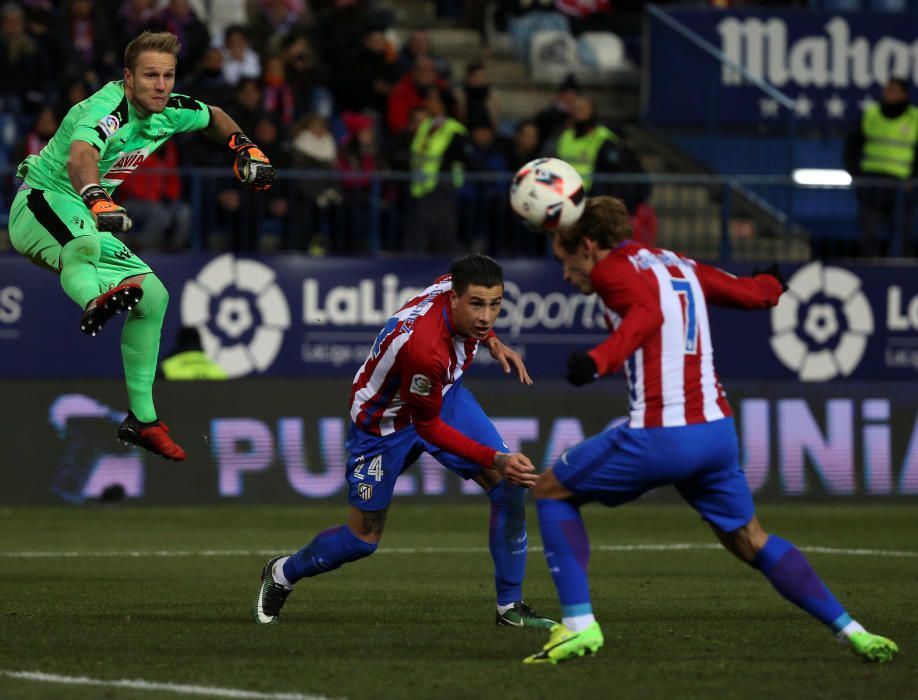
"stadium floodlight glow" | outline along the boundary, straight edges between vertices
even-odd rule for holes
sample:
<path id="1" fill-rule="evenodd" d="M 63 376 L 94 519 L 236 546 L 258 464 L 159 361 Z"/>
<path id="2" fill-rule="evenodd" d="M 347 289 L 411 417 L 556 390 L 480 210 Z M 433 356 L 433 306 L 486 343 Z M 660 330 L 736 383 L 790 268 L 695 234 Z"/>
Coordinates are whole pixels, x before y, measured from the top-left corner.
<path id="1" fill-rule="evenodd" d="M 852 178 L 847 171 L 839 169 L 825 169 L 803 168 L 793 170 L 792 177 L 795 183 L 800 185 L 815 186 L 847 186 L 851 184 Z"/>

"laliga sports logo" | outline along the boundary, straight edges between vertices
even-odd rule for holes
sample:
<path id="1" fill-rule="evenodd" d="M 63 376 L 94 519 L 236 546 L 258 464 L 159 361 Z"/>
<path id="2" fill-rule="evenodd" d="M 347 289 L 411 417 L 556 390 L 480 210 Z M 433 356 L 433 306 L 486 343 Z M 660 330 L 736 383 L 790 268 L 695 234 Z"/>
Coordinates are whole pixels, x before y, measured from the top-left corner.
<path id="1" fill-rule="evenodd" d="M 824 266 L 819 262 L 813 262 L 798 270 L 788 282 L 788 291 L 783 294 L 780 302 L 772 311 L 771 317 L 773 334 L 770 343 L 776 355 L 786 367 L 796 372 L 800 381 L 827 381 L 839 376 L 849 376 L 857 366 L 865 350 L 868 338 L 874 329 L 872 312 L 858 277 L 844 268 Z"/>
<path id="2" fill-rule="evenodd" d="M 232 254 L 224 254 L 214 259 L 203 268 L 194 280 L 186 281 L 181 300 L 181 315 L 183 325 L 196 327 L 200 332 L 205 353 L 225 370 L 229 377 L 240 377 L 255 371 L 263 371 L 270 366 L 280 350 L 284 332 L 290 325 L 290 313 L 286 299 L 275 281 L 275 273 L 270 267 L 252 260 L 236 260 Z"/>

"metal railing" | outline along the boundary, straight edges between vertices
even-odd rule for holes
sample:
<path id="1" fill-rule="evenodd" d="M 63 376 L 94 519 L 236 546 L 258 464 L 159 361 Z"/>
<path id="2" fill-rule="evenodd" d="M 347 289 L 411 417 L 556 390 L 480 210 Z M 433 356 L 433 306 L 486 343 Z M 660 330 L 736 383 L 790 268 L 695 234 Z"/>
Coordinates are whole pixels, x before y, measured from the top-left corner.
<path id="1" fill-rule="evenodd" d="M 225 169 L 185 169 L 160 173 L 182 175 L 183 195 L 177 202 L 132 200 L 115 195 L 136 221 L 124 241 L 140 250 L 172 249 L 262 251 L 299 251 L 317 255 L 452 254 L 476 249 L 499 257 L 548 255 L 547 238 L 525 228 L 510 211 L 508 196 L 511 173 L 465 174 L 465 187 L 455 190 L 447 177 L 432 197 L 417 199 L 410 194 L 411 174 L 391 172 L 352 173 L 281 170 L 271 191 L 255 193 L 243 189 Z M 635 224 L 637 238 L 708 261 L 753 260 L 801 261 L 816 258 L 857 256 L 863 227 L 873 225 L 864 216 L 854 187 L 803 187 L 787 176 L 653 175 L 596 175 L 595 184 L 627 199 L 633 191 L 649 184 L 651 193 Z M 868 186 L 885 202 L 878 240 L 880 247 L 872 255 L 901 255 L 913 240 L 914 183 L 866 180 L 855 183 Z M 0 173 L 0 228 L 6 229 L 6 217 L 17 183 L 9 170 Z M 159 240 L 144 239 L 154 223 L 164 229 Z M 893 235 L 907 226 L 911 233 L 906 237 Z M 160 174 L 149 168 L 134 177 Z M 10 248 L 6 237 L 0 239 L 0 249 Z"/>

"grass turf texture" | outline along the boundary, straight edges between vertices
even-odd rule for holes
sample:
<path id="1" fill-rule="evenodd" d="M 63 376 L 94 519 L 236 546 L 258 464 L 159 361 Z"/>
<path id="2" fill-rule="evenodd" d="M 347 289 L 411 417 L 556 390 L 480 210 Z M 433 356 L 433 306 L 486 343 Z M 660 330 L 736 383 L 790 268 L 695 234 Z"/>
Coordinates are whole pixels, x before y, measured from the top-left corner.
<path id="1" fill-rule="evenodd" d="M 128 679 L 353 698 L 815 698 L 914 697 L 918 668 L 918 558 L 809 552 L 807 557 L 850 612 L 871 630 L 897 640 L 901 655 L 890 665 L 865 664 L 833 639 L 827 629 L 778 596 L 759 574 L 720 550 L 594 551 L 590 567 L 595 610 L 607 639 L 600 655 L 555 667 L 525 667 L 520 661 L 548 639 L 544 631 L 495 627 L 492 567 L 486 548 L 487 504 L 432 505 L 397 502 L 391 512 L 380 551 L 371 558 L 300 584 L 287 603 L 280 626 L 256 626 L 249 615 L 266 552 L 290 552 L 310 539 L 316 531 L 343 521 L 344 507 L 309 505 L 299 508 L 0 508 L 0 670 L 42 672 L 109 680 Z M 805 546 L 918 551 L 918 519 L 914 505 L 794 505 L 762 507 L 759 514 L 765 528 Z M 584 510 L 593 545 L 714 543 L 714 537 L 687 506 L 642 504 L 611 510 L 592 505 Z M 39 683 L 0 676 L 1 698 L 115 698 L 190 697 L 173 693 Z M 541 551 L 532 551 L 525 589 L 527 602 L 551 617 L 560 611 Z M 218 556 L 98 556 L 102 553 L 158 551 L 241 550 L 248 553 Z M 8 552 L 87 552 L 68 558 L 10 557 Z M 473 550 L 469 551 L 398 553 L 398 547 Z M 540 547 L 534 509 L 530 509 L 530 543 Z"/>

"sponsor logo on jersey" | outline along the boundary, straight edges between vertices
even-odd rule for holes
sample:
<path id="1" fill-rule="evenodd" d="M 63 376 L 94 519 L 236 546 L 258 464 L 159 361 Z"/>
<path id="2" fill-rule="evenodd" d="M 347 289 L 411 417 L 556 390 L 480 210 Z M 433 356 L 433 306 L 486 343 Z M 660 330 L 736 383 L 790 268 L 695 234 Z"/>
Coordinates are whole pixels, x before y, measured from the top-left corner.
<path id="1" fill-rule="evenodd" d="M 412 377 L 409 391 L 420 396 L 430 396 L 432 389 L 432 384 L 429 378 L 421 374 L 417 374 Z"/>
<path id="2" fill-rule="evenodd" d="M 120 119 L 115 114 L 109 114 L 101 119 L 98 124 L 99 130 L 107 137 L 112 135 L 121 127 Z"/>
<path id="3" fill-rule="evenodd" d="M 140 165 L 141 165 L 149 154 L 149 148 L 144 148 L 127 151 L 120 154 L 114 163 L 105 174 L 103 184 L 119 184 Z"/>

